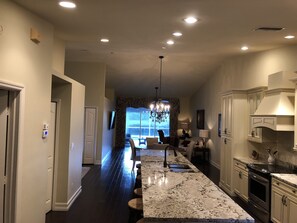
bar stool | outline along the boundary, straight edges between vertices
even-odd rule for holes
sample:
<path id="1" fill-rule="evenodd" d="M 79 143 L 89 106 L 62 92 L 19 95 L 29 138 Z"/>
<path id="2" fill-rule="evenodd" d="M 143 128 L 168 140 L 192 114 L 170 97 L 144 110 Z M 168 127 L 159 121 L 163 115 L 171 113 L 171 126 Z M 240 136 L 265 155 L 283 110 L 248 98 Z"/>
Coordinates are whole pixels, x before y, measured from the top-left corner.
<path id="1" fill-rule="evenodd" d="M 135 223 L 144 223 L 145 222 L 144 218 L 142 218 Z"/>
<path id="2" fill-rule="evenodd" d="M 134 194 L 137 196 L 142 197 L 142 188 L 135 188 L 134 190 Z"/>
<path id="3" fill-rule="evenodd" d="M 128 205 L 130 209 L 130 218 L 129 216 L 130 220 L 132 218 L 134 223 L 135 222 L 142 217 L 144 216 L 142 216 L 143 210 L 143 203 L 142 198 L 135 198 L 131 199 L 128 203 Z"/>
<path id="4" fill-rule="evenodd" d="M 141 175 L 137 175 L 135 183 L 135 188 L 141 188 L 142 185 L 141 180 Z"/>
<path id="5" fill-rule="evenodd" d="M 137 166 L 136 167 L 139 169 L 141 169 L 141 164 L 139 163 L 135 165 Z"/>

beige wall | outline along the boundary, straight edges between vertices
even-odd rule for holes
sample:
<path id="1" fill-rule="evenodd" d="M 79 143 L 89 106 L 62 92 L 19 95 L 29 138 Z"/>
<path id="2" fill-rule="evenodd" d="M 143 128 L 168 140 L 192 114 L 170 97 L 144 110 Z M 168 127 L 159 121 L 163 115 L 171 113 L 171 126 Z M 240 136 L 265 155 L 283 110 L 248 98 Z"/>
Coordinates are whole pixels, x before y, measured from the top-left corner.
<path id="1" fill-rule="evenodd" d="M 52 66 L 54 73 L 64 74 L 65 58 L 65 42 L 57 37 L 55 35 L 54 39 L 53 52 L 53 57 Z"/>
<path id="2" fill-rule="evenodd" d="M 296 61 L 297 55 L 297 46 L 285 47 L 258 53 L 253 53 L 244 55 L 227 60 L 210 77 L 204 84 L 191 98 L 191 111 L 194 123 L 196 120 L 195 115 L 196 109 L 205 109 L 205 124 L 210 130 L 210 135 L 211 139 L 209 142 L 211 149 L 211 160 L 215 165 L 219 166 L 220 148 L 220 138 L 218 137 L 217 126 L 218 113 L 220 113 L 220 96 L 222 92 L 233 89 L 247 89 L 260 86 L 267 86 L 268 80 L 268 75 L 280 71 L 297 71 L 297 65 Z M 282 157 L 285 152 L 291 154 L 295 157 L 295 153 L 280 151 L 280 157 Z M 193 128 L 193 134 L 197 134 L 197 129 Z M 252 144 L 249 148 L 253 148 Z"/>
<path id="3" fill-rule="evenodd" d="M 17 163 L 16 222 L 19 223 L 45 223 L 45 205 L 47 181 L 47 154 L 48 146 L 47 139 L 42 139 L 42 131 L 44 123 L 50 123 L 50 110 L 52 77 L 53 69 L 62 74 L 64 61 L 63 54 L 63 42 L 54 38 L 54 30 L 52 25 L 20 7 L 10 1 L 2 0 L 0 3 L 0 22 L 3 27 L 3 31 L 0 36 L 0 85 L 12 83 L 23 87 L 21 94 L 21 105 L 19 135 L 19 142 L 17 154 Z M 67 183 L 59 185 L 64 191 L 58 200 L 68 206 L 75 193 L 80 190 L 82 142 L 83 130 L 83 109 L 84 87 L 67 77 L 63 77 L 70 83 L 66 88 L 70 87 L 71 90 L 68 95 L 68 100 L 62 103 L 68 104 L 68 119 L 66 119 L 70 126 L 63 134 L 60 138 L 68 152 L 69 146 L 73 141 L 74 145 L 74 151 L 70 151 L 70 154 L 64 153 L 64 157 L 63 161 L 67 160 L 66 164 L 61 162 L 61 166 L 65 165 L 69 175 L 65 174 Z M 42 36 L 40 44 L 33 43 L 30 39 L 30 30 L 33 26 Z"/>
<path id="4" fill-rule="evenodd" d="M 78 81 L 86 86 L 85 102 L 85 106 L 94 106 L 98 108 L 98 121 L 97 125 L 98 127 L 97 136 L 96 155 L 95 159 L 96 159 L 95 163 L 100 165 L 103 158 L 102 156 L 103 134 L 104 134 L 103 129 L 103 123 L 105 92 L 105 85 L 106 65 L 101 63 L 91 62 L 66 62 L 65 67 L 65 74 L 70 77 Z"/>
<path id="5" fill-rule="evenodd" d="M 1 0 L 0 4 L 0 22 L 3 27 L 3 32 L 0 36 L 0 78 L 1 82 L 13 82 L 18 84 L 24 86 L 24 91 L 23 104 L 21 114 L 21 122 L 19 139 L 20 143 L 18 154 L 18 161 L 19 165 L 17 175 L 17 209 L 16 218 L 19 223 L 45 223 L 45 202 L 47 175 L 47 141 L 41 138 L 43 122 L 50 123 L 51 78 L 53 38 L 53 29 L 52 25 L 24 10 L 10 1 Z M 43 37 L 40 43 L 36 44 L 30 40 L 30 28 L 33 27 L 41 33 Z"/>

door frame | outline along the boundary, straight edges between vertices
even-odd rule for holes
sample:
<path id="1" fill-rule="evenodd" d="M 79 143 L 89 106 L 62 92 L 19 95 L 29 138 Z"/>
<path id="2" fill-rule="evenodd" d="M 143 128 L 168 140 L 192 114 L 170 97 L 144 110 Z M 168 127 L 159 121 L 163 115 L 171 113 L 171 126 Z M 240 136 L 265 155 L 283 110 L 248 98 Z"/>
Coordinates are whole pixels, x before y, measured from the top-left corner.
<path id="1" fill-rule="evenodd" d="M 21 208 L 20 196 L 22 187 L 22 180 L 21 175 L 23 164 L 23 160 L 22 160 L 24 149 L 23 151 L 24 139 L 24 124 L 25 90 L 24 86 L 16 83 L 0 80 L 0 89 L 9 91 L 9 95 L 11 95 L 14 97 L 9 97 L 9 106 L 10 104 L 9 113 L 10 117 L 9 118 L 7 135 L 7 152 L 8 150 L 7 159 L 7 183 L 8 187 L 6 204 L 6 208 L 4 213 L 6 217 L 4 222 L 18 222 L 21 220 L 18 213 Z"/>
<path id="2" fill-rule="evenodd" d="M 98 159 L 96 158 L 97 144 L 98 126 L 97 128 L 98 124 L 98 107 L 96 106 L 85 106 L 84 111 L 85 112 L 84 117 L 84 145 L 83 149 L 82 164 L 84 159 L 85 145 L 85 132 L 86 124 L 85 126 L 86 122 L 86 109 L 90 108 L 95 109 L 95 123 L 96 121 L 94 132 L 94 140 L 93 157 L 93 163 L 94 165 L 96 160 Z"/>
<path id="3" fill-rule="evenodd" d="M 56 127 L 55 132 L 54 153 L 54 157 L 53 178 L 52 204 L 52 206 L 51 204 L 52 210 L 58 210 L 58 208 L 56 208 L 57 199 L 57 185 L 58 179 L 57 181 L 58 175 L 58 167 L 59 153 L 58 155 L 59 148 L 59 144 L 60 126 L 61 108 L 61 104 L 62 100 L 60 99 L 51 99 L 51 102 L 55 102 L 56 104 Z"/>

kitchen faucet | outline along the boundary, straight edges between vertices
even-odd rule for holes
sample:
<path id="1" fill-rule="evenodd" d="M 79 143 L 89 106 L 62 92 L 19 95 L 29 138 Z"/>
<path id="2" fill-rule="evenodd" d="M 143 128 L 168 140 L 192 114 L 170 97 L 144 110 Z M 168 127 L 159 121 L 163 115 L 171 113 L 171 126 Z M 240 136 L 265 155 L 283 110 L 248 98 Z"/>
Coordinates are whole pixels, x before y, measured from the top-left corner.
<path id="1" fill-rule="evenodd" d="M 169 144 L 168 147 L 167 145 L 164 151 L 164 160 L 163 167 L 167 167 L 167 149 L 172 146 L 170 146 Z M 174 151 L 174 155 L 176 158 L 177 154 L 174 145 L 173 147 L 172 145 Z"/>

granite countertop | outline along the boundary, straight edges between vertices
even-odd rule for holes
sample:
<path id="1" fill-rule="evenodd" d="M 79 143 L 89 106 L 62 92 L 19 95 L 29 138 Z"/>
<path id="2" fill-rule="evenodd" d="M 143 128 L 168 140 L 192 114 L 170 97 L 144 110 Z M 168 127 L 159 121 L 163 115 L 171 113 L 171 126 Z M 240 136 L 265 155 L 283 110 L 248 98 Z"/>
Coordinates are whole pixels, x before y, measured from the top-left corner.
<path id="1" fill-rule="evenodd" d="M 144 211 L 145 222 L 209 222 L 246 222 L 254 222 L 254 219 L 248 214 L 226 194 L 202 173 L 183 156 L 179 152 L 177 157 L 174 158 L 173 151 L 166 151 L 170 153 L 167 158 L 168 163 L 181 163 L 190 165 L 194 172 L 186 173 L 180 173 L 172 172 L 167 168 L 163 168 L 164 150 L 143 150 L 141 153 L 141 169 Z"/>
<path id="2" fill-rule="evenodd" d="M 275 173 L 271 174 L 272 176 L 273 177 L 274 177 L 279 180 L 292 186 L 297 188 L 297 175 L 295 174 L 280 174 Z"/>
<path id="3" fill-rule="evenodd" d="M 233 158 L 243 163 L 248 164 L 252 163 L 255 164 L 263 164 L 268 162 L 263 160 L 258 159 L 260 160 L 256 160 L 250 157 L 237 157 L 239 156 Z"/>

